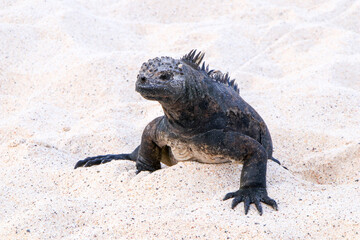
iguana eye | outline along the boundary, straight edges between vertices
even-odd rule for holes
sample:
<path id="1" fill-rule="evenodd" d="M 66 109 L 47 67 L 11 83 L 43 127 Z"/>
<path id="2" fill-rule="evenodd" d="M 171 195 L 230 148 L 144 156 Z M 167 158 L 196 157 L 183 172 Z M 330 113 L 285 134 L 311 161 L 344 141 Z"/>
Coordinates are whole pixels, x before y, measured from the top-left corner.
<path id="1" fill-rule="evenodd" d="M 164 72 L 166 73 L 161 73 L 161 76 L 160 74 L 159 79 L 164 80 L 170 80 L 172 76 L 170 73 Z"/>

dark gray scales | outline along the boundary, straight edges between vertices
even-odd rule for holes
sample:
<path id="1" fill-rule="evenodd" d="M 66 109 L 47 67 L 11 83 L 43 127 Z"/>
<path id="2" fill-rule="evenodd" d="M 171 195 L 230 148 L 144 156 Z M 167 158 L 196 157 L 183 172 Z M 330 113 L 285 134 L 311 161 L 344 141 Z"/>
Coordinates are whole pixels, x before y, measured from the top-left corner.
<path id="1" fill-rule="evenodd" d="M 261 201 L 277 210 L 277 203 L 268 196 L 266 188 L 266 179 L 267 159 L 280 163 L 272 156 L 273 148 L 270 133 L 265 123 L 258 113 L 248 104 L 241 97 L 235 80 L 231 80 L 228 74 L 224 74 L 219 71 L 211 70 L 203 63 L 204 53 L 193 50 L 180 59 L 175 59 L 168 57 L 154 58 L 143 64 L 137 77 L 136 89 L 145 99 L 158 101 L 163 107 L 164 115 L 155 119 L 147 125 L 142 134 L 141 144 L 130 154 L 105 155 L 87 158 L 76 163 L 75 168 L 96 165 L 114 160 L 124 159 L 136 161 L 137 172 L 144 171 L 155 171 L 161 168 L 161 162 L 169 166 L 173 165 L 180 161 L 196 161 L 204 163 L 213 163 L 238 162 L 243 164 L 240 180 L 240 187 L 238 191 L 226 194 L 224 201 L 233 197 L 232 208 L 243 201 L 246 215 L 252 202 L 261 215 L 263 211 Z"/>

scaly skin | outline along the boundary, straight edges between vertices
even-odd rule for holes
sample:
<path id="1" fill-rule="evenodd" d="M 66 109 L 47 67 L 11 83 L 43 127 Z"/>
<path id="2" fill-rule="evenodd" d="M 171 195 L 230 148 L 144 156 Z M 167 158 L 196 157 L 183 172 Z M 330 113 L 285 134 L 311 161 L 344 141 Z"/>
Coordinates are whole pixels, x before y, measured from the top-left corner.
<path id="1" fill-rule="evenodd" d="M 261 216 L 263 212 L 261 202 L 270 205 L 277 211 L 277 203 L 268 196 L 266 189 L 266 171 L 268 159 L 278 161 L 272 157 L 273 150 L 271 137 L 265 123 L 256 111 L 239 96 L 237 86 L 228 76 L 223 74 L 219 71 L 209 70 L 204 64 L 200 67 L 204 54 L 199 53 L 195 55 L 196 50 L 191 52 L 178 60 L 169 57 L 155 58 L 143 64 L 140 70 L 136 84 L 136 89 L 145 99 L 158 101 L 163 107 L 164 115 L 155 119 L 144 129 L 140 145 L 130 154 L 106 155 L 88 158 L 78 162 L 75 167 L 85 167 L 105 163 L 112 160 L 125 159 L 136 161 L 137 172 L 144 171 L 155 171 L 161 168 L 160 162 L 170 166 L 180 161 L 190 160 L 206 163 L 218 163 L 236 161 L 243 163 L 243 167 L 240 180 L 240 190 L 226 194 L 224 201 L 233 197 L 232 208 L 236 207 L 240 202 L 244 202 L 245 214 L 247 214 L 251 203 L 254 203 Z"/>

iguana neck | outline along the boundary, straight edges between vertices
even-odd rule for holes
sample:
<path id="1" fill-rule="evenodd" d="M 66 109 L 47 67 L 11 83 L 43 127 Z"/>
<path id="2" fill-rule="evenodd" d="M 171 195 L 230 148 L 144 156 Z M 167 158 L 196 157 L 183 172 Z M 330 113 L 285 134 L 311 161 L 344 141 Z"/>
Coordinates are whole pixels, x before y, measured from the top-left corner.
<path id="1" fill-rule="evenodd" d="M 179 101 L 175 104 L 169 105 L 170 104 L 161 103 L 167 121 L 169 126 L 176 130 L 177 129 L 183 132 L 196 132 L 197 130 L 201 131 L 201 130 L 211 119 L 218 111 L 218 107 L 211 103 L 207 97 L 202 99 L 192 99 L 192 101 Z"/>
<path id="2" fill-rule="evenodd" d="M 166 117 L 170 125 L 171 125 L 176 128 L 180 128 L 193 129 L 198 127 L 201 123 L 201 119 L 196 115 L 202 115 L 199 113 L 195 114 L 195 113 L 191 111 L 194 107 L 190 107 L 185 109 L 181 109 L 167 108 L 163 106 L 163 110 Z M 188 110 L 191 109 L 190 111 Z"/>

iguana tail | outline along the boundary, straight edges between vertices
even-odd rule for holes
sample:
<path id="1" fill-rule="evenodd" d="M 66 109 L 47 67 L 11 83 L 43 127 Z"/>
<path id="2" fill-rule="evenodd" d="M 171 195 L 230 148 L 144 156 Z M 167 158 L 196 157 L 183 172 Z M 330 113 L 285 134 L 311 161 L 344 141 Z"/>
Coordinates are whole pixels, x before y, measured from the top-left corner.
<path id="1" fill-rule="evenodd" d="M 288 170 L 288 168 L 287 168 L 281 164 L 279 160 L 278 160 L 273 157 L 271 157 L 270 160 L 271 160 L 283 167 L 284 169 Z"/>

